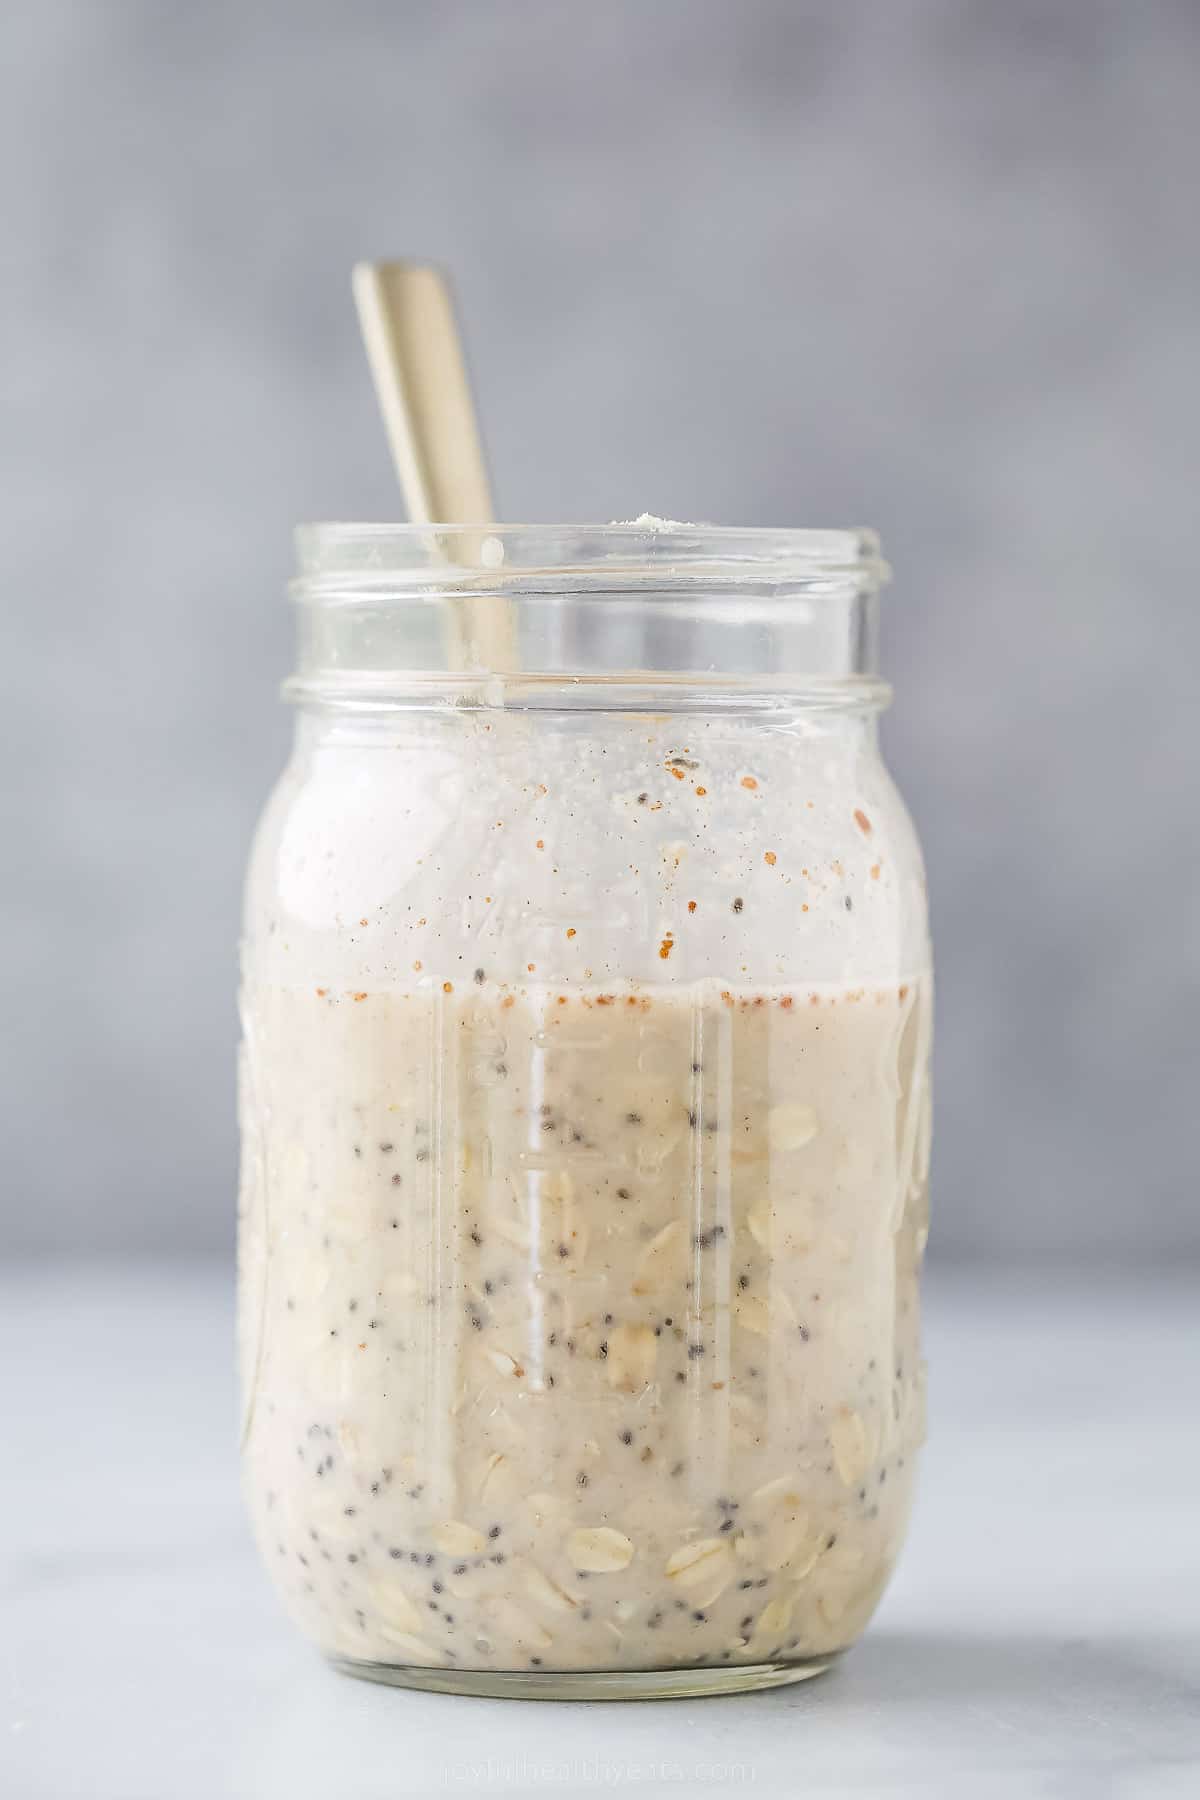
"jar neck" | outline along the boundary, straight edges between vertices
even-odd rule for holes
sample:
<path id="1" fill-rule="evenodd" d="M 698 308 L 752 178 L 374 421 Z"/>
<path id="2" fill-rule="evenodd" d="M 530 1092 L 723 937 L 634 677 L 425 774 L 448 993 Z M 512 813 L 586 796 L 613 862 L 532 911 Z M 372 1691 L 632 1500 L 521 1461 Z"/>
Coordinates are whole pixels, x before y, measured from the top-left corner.
<path id="1" fill-rule="evenodd" d="M 798 705 L 813 709 L 877 709 L 889 696 L 876 674 L 878 590 L 886 572 L 871 534 L 842 532 L 733 532 L 681 527 L 311 527 L 300 533 L 301 574 L 292 587 L 298 613 L 299 664 L 286 692 L 301 703 L 360 708 L 452 705 L 503 706 L 520 710 L 696 711 Z"/>

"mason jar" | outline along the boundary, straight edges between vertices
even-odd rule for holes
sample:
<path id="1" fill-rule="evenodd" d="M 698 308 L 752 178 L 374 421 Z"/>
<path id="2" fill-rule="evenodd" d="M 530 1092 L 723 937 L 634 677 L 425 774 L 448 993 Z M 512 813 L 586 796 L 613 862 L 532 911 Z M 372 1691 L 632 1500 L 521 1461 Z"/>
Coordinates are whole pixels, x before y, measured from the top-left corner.
<path id="1" fill-rule="evenodd" d="M 300 530 L 295 752 L 262 817 L 249 872 L 242 963 L 240 1299 L 245 1487 L 263 1560 L 297 1625 L 344 1671 L 400 1684 L 497 1695 L 683 1695 L 786 1683 L 821 1671 L 858 1637 L 881 1596 L 904 1535 L 924 1417 L 917 1286 L 927 1231 L 931 986 L 925 886 L 916 834 L 878 751 L 877 594 L 886 570 L 870 533 L 692 528 L 642 523 L 591 528 L 319 525 Z"/>

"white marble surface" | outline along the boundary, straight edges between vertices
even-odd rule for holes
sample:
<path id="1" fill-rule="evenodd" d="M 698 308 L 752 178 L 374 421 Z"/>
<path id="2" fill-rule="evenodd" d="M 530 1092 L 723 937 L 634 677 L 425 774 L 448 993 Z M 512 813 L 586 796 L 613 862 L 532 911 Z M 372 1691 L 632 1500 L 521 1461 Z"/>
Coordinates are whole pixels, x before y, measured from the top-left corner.
<path id="1" fill-rule="evenodd" d="M 1196 1275 L 1090 1279 L 1064 1274 L 931 1282 L 926 1339 L 931 1368 L 931 1434 L 911 1542 L 900 1572 L 867 1639 L 834 1673 L 799 1688 L 737 1698 L 617 1705 L 477 1701 L 386 1690 L 337 1677 L 290 1631 L 258 1569 L 239 1507 L 233 1441 L 232 1307 L 226 1271 L 102 1265 L 66 1271 L 11 1270 L 0 1284 L 0 1364 L 7 1375 L 2 1473 L 3 1669 L 0 1786 L 4 1800 L 393 1800 L 402 1795 L 752 1792 L 757 1795 L 962 1796 L 1194 1797 L 1200 1790 L 1200 1313 Z"/>

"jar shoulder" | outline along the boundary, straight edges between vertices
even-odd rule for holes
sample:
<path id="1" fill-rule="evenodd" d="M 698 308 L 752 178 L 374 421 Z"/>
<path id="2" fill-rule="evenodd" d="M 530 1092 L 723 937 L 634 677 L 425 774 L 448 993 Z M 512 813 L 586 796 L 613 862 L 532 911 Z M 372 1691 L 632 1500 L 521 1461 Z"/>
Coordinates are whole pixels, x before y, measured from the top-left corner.
<path id="1" fill-rule="evenodd" d="M 709 974 L 763 981 L 882 976 L 920 969 L 928 959 L 924 869 L 914 825 L 870 730 L 749 730 L 718 721 L 586 723 L 549 731 L 523 721 L 475 722 L 342 742 L 302 740 L 264 810 L 251 858 L 246 901 L 247 943 L 263 958 L 269 942 L 287 942 L 300 963 L 335 955 L 351 979 L 366 968 L 395 980 L 454 967 L 485 951 L 512 976 L 533 972 L 550 979 L 679 980 Z"/>

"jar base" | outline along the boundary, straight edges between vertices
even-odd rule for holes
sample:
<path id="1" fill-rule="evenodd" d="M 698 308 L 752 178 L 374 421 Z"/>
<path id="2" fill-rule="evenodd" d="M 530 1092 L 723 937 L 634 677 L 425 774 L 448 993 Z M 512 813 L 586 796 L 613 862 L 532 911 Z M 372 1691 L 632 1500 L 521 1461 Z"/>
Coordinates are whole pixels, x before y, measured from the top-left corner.
<path id="1" fill-rule="evenodd" d="M 327 1659 L 337 1671 L 356 1678 L 397 1687 L 480 1697 L 537 1700 L 623 1700 L 690 1699 L 705 1695 L 726 1695 L 803 1682 L 825 1672 L 839 1659 L 840 1651 L 805 1660 L 719 1667 L 699 1666 L 661 1670 L 531 1671 L 501 1672 L 383 1663 L 330 1655 Z"/>

